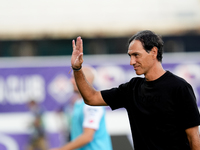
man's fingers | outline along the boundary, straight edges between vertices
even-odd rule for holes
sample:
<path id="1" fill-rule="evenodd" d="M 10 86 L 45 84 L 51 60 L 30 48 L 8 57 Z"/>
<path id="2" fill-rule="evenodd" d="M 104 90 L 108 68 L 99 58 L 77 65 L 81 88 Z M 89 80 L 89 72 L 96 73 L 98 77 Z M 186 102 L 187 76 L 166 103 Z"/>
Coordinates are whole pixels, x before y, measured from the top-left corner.
<path id="1" fill-rule="evenodd" d="M 82 54 L 83 52 L 83 43 L 81 37 L 79 37 L 81 36 L 77 37 L 76 43 L 75 40 L 72 40 L 72 43 L 73 51 L 77 50 L 81 52 Z"/>
<path id="2" fill-rule="evenodd" d="M 75 40 L 72 40 L 72 46 L 74 52 L 76 48 L 75 41 Z"/>
<path id="3" fill-rule="evenodd" d="M 77 37 L 76 44 L 76 49 L 79 50 L 80 50 L 80 37 Z"/>
<path id="4" fill-rule="evenodd" d="M 77 36 L 76 46 L 76 50 L 79 50 L 80 52 L 84 51 L 82 49 L 82 40 L 80 36 L 78 38 Z"/>
<path id="5" fill-rule="evenodd" d="M 83 53 L 83 43 L 81 38 L 80 41 L 80 52 Z"/>

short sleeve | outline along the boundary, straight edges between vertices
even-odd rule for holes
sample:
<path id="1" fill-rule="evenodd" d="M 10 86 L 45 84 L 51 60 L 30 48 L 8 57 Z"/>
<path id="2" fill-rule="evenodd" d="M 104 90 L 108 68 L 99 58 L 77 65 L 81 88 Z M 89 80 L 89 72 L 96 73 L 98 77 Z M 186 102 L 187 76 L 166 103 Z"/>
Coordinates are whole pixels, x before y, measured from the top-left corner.
<path id="1" fill-rule="evenodd" d="M 103 116 L 104 112 L 104 108 L 100 106 L 90 106 L 85 104 L 84 109 L 84 116 L 83 127 L 86 128 L 91 128 L 97 130 L 98 130 L 100 122 Z"/>
<path id="2" fill-rule="evenodd" d="M 121 84 L 119 87 L 110 89 L 109 90 L 105 90 L 101 91 L 101 94 L 104 100 L 111 108 L 113 110 L 120 108 L 126 107 L 125 106 L 125 101 L 127 100 L 128 94 L 128 83 L 124 83 L 126 84 Z"/>
<path id="3" fill-rule="evenodd" d="M 180 112 L 179 112 L 181 117 L 179 118 L 182 120 L 180 120 L 183 127 L 185 129 L 196 126 L 200 125 L 200 117 L 199 112 L 196 101 L 196 98 L 192 88 L 190 84 L 186 84 L 185 86 L 181 88 L 179 100 L 180 108 Z"/>

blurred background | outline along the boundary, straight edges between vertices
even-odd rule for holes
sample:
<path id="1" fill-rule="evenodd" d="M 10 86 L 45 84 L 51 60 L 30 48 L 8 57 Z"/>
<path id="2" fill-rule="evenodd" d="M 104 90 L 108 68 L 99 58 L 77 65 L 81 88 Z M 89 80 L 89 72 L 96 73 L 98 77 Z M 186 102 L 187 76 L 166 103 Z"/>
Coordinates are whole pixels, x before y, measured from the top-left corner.
<path id="1" fill-rule="evenodd" d="M 98 76 L 95 85 L 98 90 L 115 86 L 125 82 L 136 76 L 133 69 L 129 64 L 129 58 L 127 55 L 127 43 L 129 38 L 138 31 L 145 30 L 151 30 L 162 36 L 165 44 L 164 48 L 163 65 L 165 69 L 183 77 L 193 86 L 197 99 L 198 106 L 200 107 L 200 8 L 200 0 L 103 0 L 99 1 L 95 0 L 42 0 L 38 1 L 28 0 L 0 0 L 0 123 L 0 150 L 27 150 L 36 132 L 33 127 L 36 125 L 44 127 L 41 135 L 46 140 L 42 143 L 50 148 L 60 146 L 68 142 L 69 138 L 70 114 L 75 96 L 73 95 L 72 86 L 70 82 L 70 56 L 72 52 L 72 40 L 79 36 L 83 37 L 84 47 L 84 63 L 92 66 L 96 68 Z M 132 145 L 127 114 L 123 109 L 112 111 L 107 107 L 107 125 L 109 133 L 111 134 L 114 150 L 132 149 Z M 38 109 L 34 110 L 31 106 L 33 101 L 37 104 Z"/>

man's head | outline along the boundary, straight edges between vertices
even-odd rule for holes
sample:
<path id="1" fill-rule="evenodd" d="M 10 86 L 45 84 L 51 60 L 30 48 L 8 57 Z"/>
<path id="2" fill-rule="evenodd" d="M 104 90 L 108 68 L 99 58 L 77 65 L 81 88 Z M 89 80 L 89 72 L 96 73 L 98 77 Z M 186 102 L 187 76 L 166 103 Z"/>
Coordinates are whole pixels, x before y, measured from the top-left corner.
<path id="1" fill-rule="evenodd" d="M 163 46 L 164 43 L 160 36 L 156 35 L 154 32 L 148 30 L 143 30 L 145 31 L 141 31 L 134 35 L 129 39 L 129 46 L 131 42 L 135 40 L 139 40 L 142 44 L 143 47 L 146 51 L 148 54 L 152 49 L 154 47 L 158 48 L 157 49 L 157 60 L 161 62 L 162 62 Z"/>
<path id="2" fill-rule="evenodd" d="M 149 73 L 153 71 L 154 72 L 157 67 L 160 66 L 160 63 L 162 60 L 163 46 L 163 42 L 161 38 L 152 32 L 150 31 L 140 31 L 142 32 L 138 32 L 137 34 L 130 38 L 129 42 L 128 53 L 129 57 L 130 55 L 130 65 L 132 65 L 137 75 L 141 75 L 144 74 L 145 76 Z"/>
<path id="3" fill-rule="evenodd" d="M 84 66 L 83 68 L 82 66 L 82 70 L 84 73 L 85 77 L 90 84 L 92 85 L 94 81 L 95 77 L 95 72 L 94 68 L 88 66 Z M 75 92 L 79 93 L 79 91 L 76 85 L 75 81 L 74 76 L 72 76 L 71 81 L 73 85 L 74 89 L 74 93 Z"/>

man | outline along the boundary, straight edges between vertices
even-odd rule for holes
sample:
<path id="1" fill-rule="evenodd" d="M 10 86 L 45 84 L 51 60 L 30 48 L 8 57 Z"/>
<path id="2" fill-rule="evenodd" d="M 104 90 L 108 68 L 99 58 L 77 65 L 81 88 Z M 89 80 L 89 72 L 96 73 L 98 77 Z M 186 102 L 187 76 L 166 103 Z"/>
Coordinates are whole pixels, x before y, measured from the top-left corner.
<path id="1" fill-rule="evenodd" d="M 75 102 L 72 115 L 71 134 L 72 141 L 60 148 L 54 149 L 51 150 L 104 150 L 112 150 L 112 145 L 111 140 L 106 128 L 105 119 L 105 110 L 103 107 L 99 106 L 93 107 L 95 106 L 90 106 L 85 104 L 77 88 L 77 87 L 73 77 L 71 80 L 74 88 L 74 92 L 78 94 L 79 98 Z M 92 84 L 94 80 L 94 69 L 90 67 L 84 67 L 83 69 L 86 77 L 89 83 Z"/>
<path id="2" fill-rule="evenodd" d="M 34 149 L 42 150 L 46 150 L 47 148 L 47 143 L 45 135 L 45 131 L 43 121 L 43 115 L 44 111 L 40 106 L 35 100 L 32 100 L 28 102 L 28 107 L 33 117 L 33 119 L 30 125 L 31 131 L 30 137 L 30 141 L 29 141 L 27 150 L 36 150 Z"/>
<path id="3" fill-rule="evenodd" d="M 200 140 L 198 127 L 200 123 L 200 117 L 194 93 L 192 87 L 183 79 L 169 72 L 164 70 L 161 63 L 163 50 L 163 42 L 161 38 L 151 31 L 146 30 L 138 33 L 130 39 L 128 49 L 128 54 L 130 57 L 130 65 L 132 65 L 137 75 L 144 75 L 145 78 L 136 77 L 131 79 L 129 82 L 122 84 L 118 87 L 102 91 L 97 91 L 89 85 L 85 78 L 81 68 L 83 61 L 83 49 L 81 37 L 78 37 L 76 42 L 72 40 L 73 50 L 71 59 L 71 63 L 77 85 L 82 96 L 86 104 L 93 105 L 102 105 L 104 106 L 109 105 L 113 110 L 124 107 L 128 113 L 135 150 L 195 150 L 200 149 Z"/>

